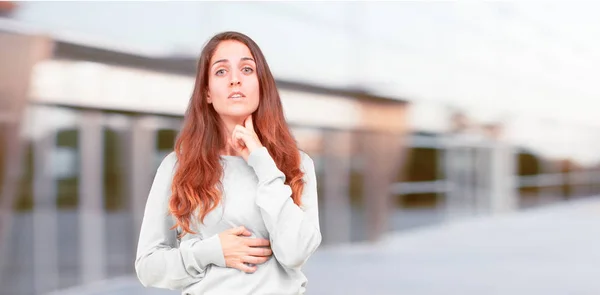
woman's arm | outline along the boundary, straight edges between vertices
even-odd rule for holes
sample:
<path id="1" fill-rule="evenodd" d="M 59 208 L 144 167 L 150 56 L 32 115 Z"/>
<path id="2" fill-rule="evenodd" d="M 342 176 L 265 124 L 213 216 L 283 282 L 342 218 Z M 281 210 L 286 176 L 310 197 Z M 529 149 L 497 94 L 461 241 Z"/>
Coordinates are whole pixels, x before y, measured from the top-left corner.
<path id="1" fill-rule="evenodd" d="M 171 193 L 171 183 L 177 156 L 172 152 L 163 161 L 158 169 L 148 197 L 141 227 L 135 263 L 135 267 L 138 278 L 144 286 L 180 290 L 203 279 L 207 265 L 214 264 L 225 268 L 225 261 L 219 236 L 215 235 L 202 240 L 197 238 L 186 240 L 178 244 L 176 230 L 169 230 L 175 223 L 174 219 L 168 213 L 168 204 Z"/>
<path id="2" fill-rule="evenodd" d="M 285 175 L 278 168 L 265 146 L 252 150 L 248 158 L 248 163 L 254 169 L 259 181 L 256 199 L 256 203 L 260 208 L 263 220 L 270 236 L 272 250 L 278 261 L 287 268 L 300 268 L 320 244 L 322 239 L 320 231 L 318 212 L 317 185 L 314 164 L 311 158 L 302 152 L 302 167 L 305 174 L 304 179 L 305 183 L 302 195 L 302 208 L 298 207 L 291 198 L 292 190 L 285 182 Z"/>

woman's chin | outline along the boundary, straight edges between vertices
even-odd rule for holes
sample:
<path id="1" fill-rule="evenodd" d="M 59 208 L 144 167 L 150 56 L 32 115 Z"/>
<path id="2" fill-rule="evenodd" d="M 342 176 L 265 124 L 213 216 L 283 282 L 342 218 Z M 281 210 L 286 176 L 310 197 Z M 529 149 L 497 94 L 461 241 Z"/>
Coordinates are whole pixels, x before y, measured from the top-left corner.
<path id="1" fill-rule="evenodd" d="M 243 120 L 247 118 L 248 116 L 252 114 L 253 113 L 249 110 L 238 110 L 234 111 L 229 111 L 220 115 L 223 117 L 225 117 L 236 120 Z"/>
<path id="2" fill-rule="evenodd" d="M 224 115 L 232 117 L 246 117 L 253 113 L 254 110 L 245 106 L 243 106 L 239 105 L 241 106 L 232 106 L 227 109 L 224 113 Z"/>

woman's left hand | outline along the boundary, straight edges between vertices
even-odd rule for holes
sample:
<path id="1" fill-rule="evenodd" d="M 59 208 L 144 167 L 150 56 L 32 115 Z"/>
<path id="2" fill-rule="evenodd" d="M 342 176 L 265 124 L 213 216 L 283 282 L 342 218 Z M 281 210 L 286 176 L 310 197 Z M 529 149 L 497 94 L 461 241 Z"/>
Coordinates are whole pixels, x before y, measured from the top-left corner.
<path id="1" fill-rule="evenodd" d="M 229 143 L 238 154 L 239 154 L 247 161 L 250 154 L 256 149 L 263 147 L 254 129 L 252 118 L 251 114 L 244 122 L 244 126 L 236 125 L 229 140 Z"/>

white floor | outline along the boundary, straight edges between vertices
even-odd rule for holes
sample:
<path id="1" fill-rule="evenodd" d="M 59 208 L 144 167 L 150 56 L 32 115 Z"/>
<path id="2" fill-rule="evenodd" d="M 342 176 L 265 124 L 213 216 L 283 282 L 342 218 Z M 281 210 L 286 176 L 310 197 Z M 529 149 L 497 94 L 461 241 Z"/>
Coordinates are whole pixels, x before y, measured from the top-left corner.
<path id="1" fill-rule="evenodd" d="M 378 245 L 353 246 L 342 249 L 324 249 L 316 254 L 306 268 L 309 284 L 310 294 L 376 294 L 380 295 L 395 294 L 427 295 L 444 294 L 478 295 L 483 294 L 528 294 L 592 295 L 600 294 L 600 198 L 584 200 L 497 217 L 474 219 L 393 235 Z"/>

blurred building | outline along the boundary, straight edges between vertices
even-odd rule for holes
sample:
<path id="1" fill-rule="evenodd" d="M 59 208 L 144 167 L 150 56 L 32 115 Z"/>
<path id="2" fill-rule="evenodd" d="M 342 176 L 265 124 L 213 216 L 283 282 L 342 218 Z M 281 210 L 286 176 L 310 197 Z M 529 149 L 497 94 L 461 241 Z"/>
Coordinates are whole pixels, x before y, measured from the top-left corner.
<path id="1" fill-rule="evenodd" d="M 352 46 L 369 38 L 356 33 L 356 40 L 341 38 L 330 48 L 319 50 L 328 39 L 322 36 L 306 46 L 306 56 L 321 56 L 319 62 L 303 63 L 290 52 L 291 58 L 284 59 L 286 42 L 279 42 L 273 55 L 280 74 L 277 81 L 288 121 L 300 147 L 314 159 L 317 170 L 321 227 L 325 246 L 356 242 L 376 242 L 387 233 L 476 216 L 496 214 L 597 194 L 600 190 L 600 167 L 592 161 L 574 161 L 575 153 L 564 152 L 577 140 L 566 136 L 580 130 L 579 146 L 593 146 L 594 128 L 581 133 L 582 126 L 540 127 L 529 114 L 507 122 L 473 117 L 479 112 L 449 110 L 443 102 L 432 107 L 416 98 L 427 94 L 438 95 L 446 91 L 457 96 L 468 93 L 472 97 L 482 97 L 490 91 L 448 86 L 459 80 L 469 85 L 482 81 L 478 76 L 458 66 L 450 83 L 429 58 L 437 56 L 431 51 L 390 49 L 384 47 Z M 22 23 L 0 20 L 0 191 L 0 284 L 5 294 L 42 294 L 50 291 L 132 274 L 135 247 L 146 198 L 156 169 L 165 155 L 171 152 L 192 90 L 196 67 L 196 57 L 187 53 L 160 55 L 93 43 L 30 29 Z M 348 18 L 344 32 L 351 32 L 359 26 L 361 6 L 350 6 L 343 16 Z M 16 5 L 11 2 L 0 2 L 0 16 L 14 17 Z M 363 57 L 374 52 L 382 54 L 391 65 L 384 67 Z M 316 19 L 307 32 L 319 32 L 321 23 Z M 413 96 L 397 97 L 396 89 L 402 89 Z M 562 147 L 561 152 L 553 154 L 548 147 Z M 216 23 L 212 29 L 221 28 L 216 18 L 205 16 Z M 544 130 L 555 132 L 554 136 L 541 136 Z M 381 68 L 398 72 L 396 77 Z M 203 37 L 210 30 L 202 26 Z M 291 13 L 308 17 L 299 10 Z"/>
<path id="2" fill-rule="evenodd" d="M 2 75 L 15 90 L 2 98 L 9 102 L 11 117 L 3 136 L 8 144 L 3 150 L 6 183 L 3 195 L 3 249 L 8 255 L 3 255 L 3 281 L 20 283 L 11 286 L 26 292 L 49 290 L 131 273 L 135 247 L 146 198 L 155 172 L 162 158 L 172 150 L 193 85 L 196 63 L 193 58 L 162 59 L 92 47 L 45 37 L 6 31 L 1 34 L 5 60 Z M 385 230 L 385 215 L 380 214 L 389 198 L 388 186 L 399 167 L 403 136 L 407 131 L 406 102 L 360 92 L 321 87 L 287 81 L 278 81 L 287 119 L 300 146 L 315 159 L 319 181 L 321 216 L 324 244 L 378 238 Z M 353 189 L 356 210 L 363 212 L 358 220 L 354 220 L 348 191 Z M 33 273 L 34 284 L 22 279 Z M 360 224 L 363 230 L 351 229 L 353 223 Z M 27 267 L 21 271 L 7 271 L 19 267 Z M 32 263 L 23 263 L 29 257 Z"/>

